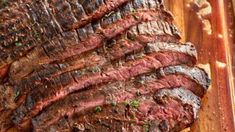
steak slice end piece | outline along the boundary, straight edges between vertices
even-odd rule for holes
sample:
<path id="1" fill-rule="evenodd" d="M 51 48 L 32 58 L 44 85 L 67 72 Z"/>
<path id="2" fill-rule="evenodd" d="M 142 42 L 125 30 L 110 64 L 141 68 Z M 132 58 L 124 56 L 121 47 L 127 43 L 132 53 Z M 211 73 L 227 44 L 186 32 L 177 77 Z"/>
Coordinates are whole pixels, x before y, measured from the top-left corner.
<path id="1" fill-rule="evenodd" d="M 200 107 L 200 99 L 190 91 L 184 88 L 180 87 L 179 88 L 167 89 L 162 89 L 158 91 L 152 96 L 141 96 L 133 100 L 128 103 L 119 103 L 115 105 L 111 105 L 99 106 L 86 112 L 82 114 L 78 114 L 71 117 L 66 117 L 62 119 L 56 123 L 50 126 L 45 129 L 39 128 L 33 130 L 37 131 L 48 131 L 55 130 L 76 131 L 80 131 L 85 130 L 94 131 L 99 130 L 104 132 L 113 131 L 151 131 L 178 131 L 182 130 L 187 127 L 194 122 L 197 117 L 198 112 Z"/>

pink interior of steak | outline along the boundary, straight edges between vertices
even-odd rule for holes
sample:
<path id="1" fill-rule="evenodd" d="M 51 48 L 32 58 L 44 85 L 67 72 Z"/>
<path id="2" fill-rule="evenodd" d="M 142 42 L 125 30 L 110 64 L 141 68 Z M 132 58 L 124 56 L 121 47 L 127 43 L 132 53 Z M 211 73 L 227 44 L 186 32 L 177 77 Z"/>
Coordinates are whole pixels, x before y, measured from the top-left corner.
<path id="1" fill-rule="evenodd" d="M 0 113 L 0 130 L 5 131 L 14 126 L 20 131 L 28 129 L 36 131 L 83 131 L 87 130 L 94 131 L 98 130 L 107 131 L 113 130 L 122 131 L 179 131 L 191 125 L 197 117 L 200 106 L 200 100 L 206 92 L 210 82 L 207 73 L 203 70 L 195 66 L 197 62 L 197 52 L 193 44 L 179 42 L 180 36 L 179 31 L 173 23 L 173 15 L 165 9 L 162 0 L 68 0 L 34 1 L 28 0 L 24 2 L 11 1 L 4 7 L 0 11 L 0 63 Z"/>

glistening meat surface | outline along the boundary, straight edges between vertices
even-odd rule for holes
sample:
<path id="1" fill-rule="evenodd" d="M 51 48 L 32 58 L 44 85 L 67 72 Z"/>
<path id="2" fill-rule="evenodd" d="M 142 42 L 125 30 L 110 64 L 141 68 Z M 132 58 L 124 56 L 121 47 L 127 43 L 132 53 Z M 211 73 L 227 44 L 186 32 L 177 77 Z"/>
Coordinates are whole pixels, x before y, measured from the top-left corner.
<path id="1" fill-rule="evenodd" d="M 124 103 L 119 103 L 111 105 L 100 106 L 90 110 L 90 111 L 85 114 L 77 114 L 72 117 L 64 118 L 57 123 L 46 128 L 35 128 L 34 131 L 50 131 L 54 130 L 75 131 L 93 131 L 100 130 L 105 132 L 108 131 L 178 131 L 183 129 L 189 125 L 194 122 L 195 117 L 197 117 L 198 111 L 200 107 L 200 99 L 190 91 L 183 88 L 173 88 L 172 90 L 166 89 L 159 90 L 157 93 L 146 96 L 142 95 Z"/>
<path id="2" fill-rule="evenodd" d="M 105 85 L 99 88 L 99 86 L 95 86 L 91 87 L 88 91 L 85 91 L 67 96 L 66 98 L 59 101 L 54 104 L 48 108 L 42 113 L 34 119 L 34 128 L 42 128 L 48 126 L 53 123 L 57 122 L 61 117 L 67 116 L 69 117 L 75 113 L 81 113 L 97 106 L 101 106 L 109 104 L 122 103 L 128 100 L 131 100 L 141 95 L 148 95 L 156 92 L 157 90 L 165 88 L 182 87 L 189 90 L 195 94 L 199 96 L 203 94 L 204 90 L 203 83 L 197 84 L 196 80 L 200 79 L 200 76 L 195 77 L 186 73 L 178 72 L 173 73 L 165 74 L 165 76 L 159 78 L 158 73 L 153 73 L 145 75 L 141 75 L 133 80 L 127 81 L 121 81 Z M 206 73 L 201 69 L 196 67 L 194 68 L 190 68 L 186 66 L 175 66 L 176 68 L 180 68 L 184 69 L 188 68 L 190 72 L 194 71 L 197 74 Z M 205 77 L 209 77 L 206 74 Z M 167 70 L 164 72 L 167 73 Z M 168 67 L 171 68 L 173 67 Z"/>
<path id="3" fill-rule="evenodd" d="M 162 0 L 45 0 L 41 1 L 25 0 L 9 0 L 4 6 L 0 4 L 0 94 L 0 131 L 6 131 L 10 128 L 14 131 L 113 131 L 172 131 L 177 132 L 189 126 L 196 120 L 200 106 L 200 99 L 203 98 L 210 84 L 210 80 L 207 73 L 202 69 L 196 66 L 197 62 L 197 52 L 195 46 L 189 42 L 183 44 L 180 40 L 180 33 L 173 21 L 173 15 L 166 9 Z"/>
<path id="4" fill-rule="evenodd" d="M 49 81 L 48 85 L 45 85 L 36 89 L 26 97 L 26 101 L 22 105 L 18 107 L 14 114 L 14 122 L 18 124 L 23 121 L 25 117 L 29 116 L 30 117 L 39 112 L 44 107 L 74 91 L 80 90 L 89 86 L 98 84 L 103 83 L 111 82 L 121 80 L 126 80 L 132 77 L 149 72 L 152 70 L 167 66 L 175 65 L 180 64 L 186 64 L 191 65 L 195 64 L 195 57 L 187 53 L 183 53 L 177 52 L 171 51 L 173 52 L 159 52 L 153 53 L 141 59 L 127 63 L 126 65 L 118 67 L 112 70 L 112 69 L 105 72 L 99 73 L 94 74 L 86 76 L 74 76 L 69 73 L 60 76 L 60 77 L 56 78 L 51 81 Z M 25 114 L 19 114 L 23 112 Z M 63 80 L 62 82 L 59 80 Z"/>

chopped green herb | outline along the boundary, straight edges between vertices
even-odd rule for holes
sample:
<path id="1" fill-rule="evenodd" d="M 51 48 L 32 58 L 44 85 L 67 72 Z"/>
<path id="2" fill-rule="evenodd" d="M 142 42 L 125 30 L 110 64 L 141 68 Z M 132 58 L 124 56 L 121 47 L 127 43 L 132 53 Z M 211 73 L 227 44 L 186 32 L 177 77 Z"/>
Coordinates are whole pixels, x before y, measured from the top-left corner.
<path id="1" fill-rule="evenodd" d="M 133 41 L 137 38 L 136 37 L 134 34 L 128 33 L 127 34 L 127 38 Z"/>
<path id="2" fill-rule="evenodd" d="M 40 34 L 37 32 L 36 33 L 35 31 L 34 36 L 37 40 L 40 40 Z"/>
<path id="3" fill-rule="evenodd" d="M 144 84 L 146 79 L 145 80 L 145 76 L 140 76 L 137 81 L 138 83 L 143 84 Z M 142 54 L 138 54 L 138 58 L 140 55 Z M 141 57 L 140 56 L 140 58 L 141 58 Z"/>
<path id="4" fill-rule="evenodd" d="M 116 12 L 112 11 L 108 14 L 104 16 L 106 17 L 106 18 L 110 16 Z"/>
<path id="5" fill-rule="evenodd" d="M 129 103 L 125 101 L 124 104 L 124 106 L 128 106 L 129 104 Z"/>
<path id="6" fill-rule="evenodd" d="M 201 4 L 202 0 L 197 0 L 197 3 L 200 4 Z"/>
<path id="7" fill-rule="evenodd" d="M 136 10 L 132 8 L 131 11 L 133 13 L 137 12 L 136 11 Z"/>
<path id="8" fill-rule="evenodd" d="M 138 108 L 140 104 L 140 101 L 136 100 L 134 100 L 130 102 L 131 107 L 136 108 Z"/>
<path id="9" fill-rule="evenodd" d="M 112 31 L 112 33 L 116 32 L 116 31 L 115 27 Z"/>
<path id="10" fill-rule="evenodd" d="M 144 123 L 143 128 L 144 132 L 149 132 L 150 127 L 150 123 L 149 122 L 145 122 L 145 125 Z"/>
<path id="11" fill-rule="evenodd" d="M 22 46 L 22 43 L 18 42 L 16 42 L 15 45 L 18 46 Z"/>
<path id="12" fill-rule="evenodd" d="M 100 67 L 96 66 L 95 66 L 91 68 L 90 67 L 90 71 L 93 73 L 100 72 L 101 71 Z"/>
<path id="13" fill-rule="evenodd" d="M 138 90 L 136 93 L 137 96 L 141 96 L 141 92 Z"/>
<path id="14" fill-rule="evenodd" d="M 136 57 L 141 58 L 145 56 L 146 55 L 142 53 L 136 55 L 138 56 Z"/>
<path id="15" fill-rule="evenodd" d="M 142 79 L 140 80 L 139 81 L 140 84 L 144 84 L 146 82 Z"/>
<path id="16" fill-rule="evenodd" d="M 112 101 L 111 104 L 112 106 L 116 106 L 118 104 L 116 102 Z"/>
<path id="17" fill-rule="evenodd" d="M 7 0 L 4 0 L 0 1 L 0 8 L 2 8 L 8 5 L 9 3 L 9 1 Z"/>
<path id="18" fill-rule="evenodd" d="M 98 105 L 95 109 L 96 114 L 97 113 L 102 111 L 102 108 L 99 106 Z"/>
<path id="19" fill-rule="evenodd" d="M 133 115 L 132 113 L 130 116 L 131 119 L 134 119 L 135 117 L 134 113 Z"/>
<path id="20" fill-rule="evenodd" d="M 19 98 L 20 92 L 18 91 L 16 91 L 13 96 L 13 99 L 16 100 L 17 100 L 18 96 Z"/>
<path id="21" fill-rule="evenodd" d="M 125 44 L 120 44 L 120 48 L 124 48 L 125 46 Z"/>
<path id="22" fill-rule="evenodd" d="M 133 16 L 135 20 L 139 20 L 141 18 L 135 14 L 133 14 Z"/>

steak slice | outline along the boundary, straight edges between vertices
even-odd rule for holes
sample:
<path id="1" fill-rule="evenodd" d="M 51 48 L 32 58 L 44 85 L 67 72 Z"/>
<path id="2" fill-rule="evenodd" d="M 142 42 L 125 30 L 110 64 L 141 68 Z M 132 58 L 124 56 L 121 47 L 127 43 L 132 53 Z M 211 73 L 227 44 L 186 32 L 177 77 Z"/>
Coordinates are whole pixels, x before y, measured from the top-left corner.
<path id="1" fill-rule="evenodd" d="M 80 113 L 71 117 L 66 117 L 62 119 L 58 122 L 48 127 L 44 128 L 34 128 L 34 131 L 54 131 L 58 130 L 69 131 L 97 131 L 95 130 L 104 131 L 152 131 L 150 132 L 159 131 L 178 131 L 182 130 L 192 124 L 197 117 L 200 106 L 200 99 L 190 91 L 183 88 L 175 88 L 173 89 L 162 89 L 158 91 L 153 95 L 147 96 L 140 96 L 128 102 L 124 103 L 120 103 L 112 105 L 99 106 L 84 113 L 85 114 Z"/>
<path id="2" fill-rule="evenodd" d="M 179 65 L 181 66 L 172 66 L 159 69 L 158 74 L 159 72 L 158 76 L 164 76 L 170 74 L 184 74 L 188 76 L 190 76 L 190 78 L 193 78 L 195 82 L 197 82 L 201 87 L 202 85 L 203 89 L 198 89 L 198 91 L 194 93 L 200 97 L 202 97 L 206 92 L 210 84 L 211 80 L 210 80 L 208 75 L 202 68 L 196 67 L 190 67 L 183 65 Z"/>
<path id="3" fill-rule="evenodd" d="M 200 79 L 200 75 L 195 77 L 187 73 L 175 72 L 175 73 L 164 76 L 160 78 L 158 74 L 152 73 L 148 75 L 143 75 L 136 78 L 132 80 L 126 82 L 122 82 L 122 81 L 105 85 L 101 87 L 97 86 L 92 86 L 88 91 L 84 91 L 70 95 L 59 101 L 55 103 L 45 110 L 34 119 L 34 127 L 39 128 L 45 127 L 55 122 L 59 119 L 64 116 L 70 116 L 76 113 L 80 113 L 96 106 L 124 102 L 125 100 L 129 100 L 140 95 L 147 95 L 156 92 L 157 90 L 165 88 L 182 87 L 191 91 L 197 95 L 201 95 L 204 93 L 203 89 L 204 89 L 203 85 L 194 81 Z M 190 69 L 188 66 L 189 72 L 195 71 L 196 74 L 200 73 L 204 71 L 196 67 Z"/>
<path id="4" fill-rule="evenodd" d="M 117 1 L 109 0 L 104 3 L 100 0 L 94 1 L 96 4 L 88 6 L 84 5 L 84 10 L 82 5 L 76 2 L 72 1 L 67 2 L 62 0 L 57 1 L 50 1 L 50 4 L 39 1 L 40 2 L 35 2 L 28 4 L 26 4 L 27 8 L 23 8 L 24 10 L 28 8 L 29 14 L 25 16 L 32 16 L 28 21 L 32 21 L 31 24 L 22 24 L 24 25 L 28 25 L 27 28 L 30 28 L 22 31 L 17 29 L 15 29 L 13 33 L 17 33 L 16 35 L 12 34 L 8 35 L 10 40 L 5 37 L 0 37 L 5 44 L 11 44 L 14 46 L 8 50 L 10 51 L 3 50 L 0 55 L 2 59 L 0 62 L 0 70 L 7 66 L 8 68 L 10 63 L 29 53 L 30 50 L 37 46 L 40 48 L 40 46 L 43 42 L 43 45 L 49 45 L 55 49 L 58 49 L 54 52 L 59 52 L 64 49 L 61 46 L 60 42 L 58 38 L 64 39 L 68 39 L 66 35 L 64 37 L 61 27 L 58 23 L 56 19 L 60 19 L 61 23 L 65 23 L 75 21 L 74 15 L 80 19 L 92 18 L 92 13 L 87 16 L 85 12 L 86 8 L 94 9 L 94 11 L 93 15 L 97 16 L 98 13 L 105 13 L 101 11 L 106 11 L 112 8 L 116 8 L 126 3 L 125 0 Z M 89 27 L 97 25 L 91 25 L 94 23 L 90 23 L 85 20 L 81 23 L 86 23 L 85 27 L 79 27 L 77 30 L 77 37 L 84 41 L 86 33 L 91 34 L 92 29 L 88 29 Z M 162 13 L 168 16 L 169 19 L 172 19 L 171 15 L 168 12 L 161 10 Z M 141 5 L 130 8 L 132 9 L 126 8 L 133 11 L 136 9 L 142 8 Z M 50 43 L 54 39 L 56 39 L 57 44 L 54 45 Z M 115 14 L 122 14 L 125 12 L 121 10 Z M 15 38 L 20 38 L 20 40 L 15 41 Z M 44 43 L 47 39 L 49 42 Z M 63 12 L 55 12 L 59 10 Z M 80 11 L 80 14 L 75 13 Z M 157 7 L 153 5 L 152 8 Z M 112 17 L 107 16 L 108 19 Z M 111 24 L 110 21 L 107 23 Z M 65 47 L 67 44 L 65 42 Z M 62 36 L 60 35 L 62 32 Z M 57 45 L 57 47 L 53 46 Z M 31 53 L 31 57 L 33 56 Z M 98 8 L 96 11 L 95 9 Z M 78 42 L 72 42 L 77 43 Z M 120 18 L 115 18 L 118 19 Z M 70 32 L 72 31 L 67 31 Z"/>
<path id="5" fill-rule="evenodd" d="M 125 46 L 123 46 L 127 48 L 123 48 L 121 51 L 120 53 L 116 53 L 114 51 L 114 55 L 112 52 L 113 52 L 111 49 L 110 53 L 111 52 L 110 56 L 114 59 L 119 58 L 122 56 L 123 56 L 123 54 L 119 54 L 122 53 L 123 50 L 124 52 L 125 50 L 126 54 L 131 52 L 129 51 L 134 51 L 132 50 L 137 51 L 133 49 L 135 48 L 136 50 L 137 45 L 135 44 L 138 44 L 138 46 L 140 50 L 143 46 L 137 43 L 134 43 L 130 45 L 131 44 L 126 43 L 128 44 Z M 13 64 L 12 67 L 16 66 L 18 70 L 16 71 L 24 71 L 24 69 L 28 70 L 29 69 L 34 68 L 30 66 L 33 62 L 31 63 L 30 64 L 27 60 L 25 63 L 17 64 L 18 62 L 15 63 L 16 65 Z M 26 68 L 22 68 L 21 65 L 25 64 L 27 61 L 27 65 L 28 67 Z M 146 41 L 145 43 L 149 41 L 147 41 L 148 39 L 149 38 L 144 38 L 142 37 L 143 40 L 147 40 Z M 185 46 L 187 47 L 185 48 L 190 50 L 190 46 Z M 120 50 L 119 51 L 117 46 L 117 51 L 119 52 Z M 157 39 L 156 37 L 155 39 Z M 164 45 L 166 45 L 165 43 Z M 176 47 L 175 49 L 177 49 Z M 13 73 L 15 73 L 14 71 Z M 177 48 L 177 45 L 176 46 Z M 112 57 L 113 56 L 115 57 Z"/>
<path id="6" fill-rule="evenodd" d="M 7 11 L 1 12 L 3 15 L 3 19 L 7 19 L 2 23 L 2 28 L 0 28 L 0 32 L 2 37 L 5 42 L 10 43 L 16 40 L 10 39 L 18 35 L 13 33 L 16 32 L 22 35 L 27 39 L 28 38 L 32 39 L 32 37 L 38 37 L 38 39 L 44 39 L 42 40 L 50 39 L 58 34 L 63 32 L 63 30 L 68 30 L 68 27 L 72 25 L 75 22 L 79 21 L 81 26 L 79 28 L 88 24 L 95 19 L 99 19 L 103 17 L 107 13 L 111 12 L 128 1 L 129 0 L 107 0 L 104 4 L 103 0 L 93 0 L 94 4 L 87 6 L 87 2 L 91 2 L 91 0 L 85 2 L 81 1 L 77 1 L 73 0 L 68 2 L 63 0 L 53 0 L 49 1 L 36 1 L 23 3 L 19 3 L 17 6 L 9 8 Z M 35 34 L 35 30 L 36 28 L 36 36 L 27 36 L 26 32 L 30 34 Z M 87 9 L 92 11 L 90 13 L 86 14 Z M 11 27 L 14 26 L 14 31 Z M 20 35 L 19 38 L 23 38 Z M 5 41 L 7 40 L 13 40 L 11 41 Z"/>
<path id="7" fill-rule="evenodd" d="M 115 4 L 119 5 L 117 4 L 121 3 L 119 4 L 127 3 L 127 4 L 121 7 L 121 5 L 120 7 L 122 11 L 123 14 L 126 14 L 137 9 L 146 9 L 157 8 L 160 4 L 158 3 L 154 0 L 127 0 L 115 1 L 115 2 L 112 0 L 108 1 L 105 1 L 106 5 L 106 8 L 100 8 L 96 10 L 93 14 L 83 19 L 80 20 L 82 21 L 78 21 L 72 24 L 73 25 L 69 28 L 75 29 L 83 26 L 87 23 L 83 23 L 88 21 L 90 22 L 93 20 L 97 20 L 103 17 L 104 16 L 108 16 L 114 12 L 111 12 L 118 8 L 114 8 Z M 94 10 L 94 9 L 88 8 L 92 6 L 91 1 L 93 0 L 88 0 L 86 1 L 82 1 L 83 3 L 83 7 L 86 8 L 86 12 L 88 13 Z M 151 6 L 149 5 L 147 4 L 151 4 Z M 93 5 L 95 5 L 94 3 Z M 168 13 L 167 11 L 166 13 Z"/>
<path id="8" fill-rule="evenodd" d="M 182 52 L 192 56 L 193 59 L 189 62 L 195 63 L 197 55 L 196 52 L 195 47 L 191 44 L 190 43 L 186 44 L 180 44 L 180 45 L 177 43 L 168 43 L 167 47 L 165 42 L 157 42 L 155 43 L 150 43 L 146 45 L 146 51 L 144 52 L 149 52 L 146 54 L 153 52 L 169 51 Z M 37 89 L 37 86 L 35 81 L 38 80 L 42 80 L 42 83 L 39 83 L 43 86 L 45 85 L 44 83 L 45 79 L 45 74 L 47 74 L 47 72 L 45 73 L 41 72 L 43 73 L 39 73 L 35 75 L 37 76 L 33 76 L 27 80 L 23 81 L 22 82 L 20 85 L 13 87 L 14 91 L 14 94 L 19 93 L 19 97 L 20 95 L 24 95 L 27 93 L 32 90 Z M 111 60 L 113 59 L 112 54 L 107 54 L 107 56 L 97 55 L 98 54 L 92 56 L 100 61 L 98 62 L 101 63 L 107 63 Z M 55 68 L 59 70 L 64 67 L 63 64 L 58 67 Z M 79 73 L 83 72 L 83 74 L 84 76 L 87 71 L 81 70 Z M 50 77 L 46 76 L 47 79 L 45 80 L 53 80 L 53 78 L 48 78 Z M 138 53 L 134 58 L 138 59 Z M 126 48 L 124 48 L 123 51 L 124 54 L 126 50 Z M 116 53 L 119 53 L 120 52 L 117 50 L 115 50 L 119 52 Z M 80 64 L 77 66 L 81 65 L 83 64 Z M 143 56 L 144 58 L 144 55 L 140 55 Z M 156 47 L 154 46 L 155 44 L 156 46 Z M 100 66 L 96 67 L 99 68 L 99 67 Z M 89 74 L 87 75 L 88 77 L 89 75 Z M 131 47 L 126 47 L 129 48 Z M 111 53 L 113 53 L 112 51 Z M 120 57 L 119 55 L 118 57 Z M 111 68 L 110 66 L 109 68 Z M 55 77 L 54 75 L 53 77 Z M 134 46 L 133 47 L 134 49 Z M 157 47 L 159 48 L 156 48 Z M 98 59 L 99 58 L 101 59 Z M 104 70 L 104 67 L 103 68 Z"/>
<path id="9" fill-rule="evenodd" d="M 162 49 L 167 48 L 165 49 L 169 51 L 164 51 L 154 52 L 148 55 L 141 59 L 131 61 L 118 67 L 112 68 L 106 71 L 97 73 L 80 76 L 80 74 L 74 75 L 70 72 L 66 73 L 54 78 L 54 79 L 44 83 L 44 85 L 36 89 L 30 93 L 27 97 L 25 102 L 20 106 L 17 109 L 14 113 L 13 120 L 15 124 L 19 124 L 31 117 L 37 114 L 44 107 L 59 99 L 64 97 L 70 93 L 79 90 L 83 89 L 89 86 L 104 83 L 122 80 L 126 80 L 132 77 L 142 74 L 150 72 L 155 69 L 161 68 L 162 67 L 181 64 L 194 65 L 196 61 L 195 54 L 196 51 L 192 49 L 191 45 L 188 45 L 190 48 L 184 45 L 176 45 L 171 47 L 163 47 L 158 49 Z M 177 48 L 181 50 L 183 46 L 186 49 L 183 51 L 177 51 Z M 154 44 L 149 44 L 152 45 Z"/>
<path id="10" fill-rule="evenodd" d="M 21 10 L 18 12 L 23 12 L 23 17 L 17 19 L 17 22 L 13 17 L 13 24 L 6 21 L 2 21 L 7 24 L 0 27 L 0 42 L 0 72 L 2 68 L 23 56 L 29 52 L 29 50 L 40 44 L 46 40 L 50 41 L 52 37 L 59 37 L 55 35 L 63 32 L 62 29 L 64 29 L 73 23 L 77 20 L 71 10 L 71 7 L 69 3 L 63 0 L 59 0 L 55 1 L 50 1 L 50 3 L 45 2 L 41 1 L 36 1 L 29 4 L 28 3 L 22 4 L 12 11 L 17 15 L 17 10 Z M 88 6 L 95 11 L 87 16 L 80 14 L 81 17 L 79 21 L 81 21 L 83 26 L 90 23 L 93 19 L 98 19 L 103 17 L 107 13 L 114 10 L 128 1 L 128 0 L 107 0 L 105 5 L 101 0 L 96 0 L 97 3 L 103 4 L 98 7 L 93 7 L 93 5 Z M 5 44 L 7 46 L 1 47 L 1 43 Z M 13 13 L 6 10 L 6 14 Z M 9 30 L 12 25 L 14 30 Z M 83 8 L 81 5 L 77 8 Z M 80 11 L 85 11 L 81 10 L 77 9 Z M 3 16 L 8 17 L 7 15 Z"/>
<path id="11" fill-rule="evenodd" d="M 104 41 L 112 38 L 122 33 L 127 30 L 131 27 L 145 21 L 158 20 L 160 19 L 161 13 L 158 11 L 153 10 L 150 10 L 146 11 L 142 11 L 127 15 L 124 19 L 119 20 L 116 22 L 109 25 L 109 26 L 90 35 L 83 41 L 77 42 L 78 43 L 73 43 L 73 45 L 64 45 L 64 43 L 60 43 L 60 39 L 57 39 L 53 40 L 46 45 L 43 45 L 40 47 L 35 48 L 34 50 L 29 53 L 28 53 L 26 57 L 23 57 L 13 63 L 10 68 L 10 75 L 19 74 L 27 75 L 28 74 L 32 72 L 34 68 L 40 66 L 40 65 L 49 63 L 54 61 L 63 59 L 76 55 L 82 54 L 82 53 L 90 51 L 102 46 Z M 136 19 L 137 16 L 140 19 Z M 27 68 L 23 68 L 26 66 L 27 64 Z M 61 40 L 65 40 L 63 39 L 61 38 Z"/>
<path id="12" fill-rule="evenodd" d="M 21 81 L 20 84 L 16 84 L 16 87 L 14 87 L 15 93 L 19 92 L 24 93 L 21 91 L 22 87 L 28 88 L 34 86 L 35 86 L 35 81 L 40 82 L 40 80 L 46 80 L 43 78 L 49 79 L 55 75 L 52 74 L 57 74 L 57 75 L 64 72 L 82 68 L 96 65 L 101 66 L 118 59 L 122 57 L 132 53 L 136 53 L 144 49 L 144 47 L 150 47 L 146 45 L 149 42 L 155 42 L 163 40 L 164 41 L 169 41 L 168 38 L 170 38 L 170 41 L 177 41 L 172 38 L 173 37 L 167 36 L 149 36 L 141 35 L 136 37 L 136 40 L 133 40 L 123 39 L 117 42 L 118 43 L 111 47 L 106 47 L 105 46 L 106 50 L 100 53 L 94 53 L 86 55 L 83 56 L 85 57 L 78 56 L 80 57 L 75 57 L 71 60 L 66 61 L 62 63 L 54 64 L 47 67 L 40 71 L 35 72 L 31 75 L 27 76 L 27 78 Z M 192 44 L 188 45 L 181 44 L 182 48 L 185 47 L 185 51 L 189 53 L 190 53 L 190 50 L 195 50 L 195 49 Z M 166 42 L 160 42 L 156 44 L 164 50 L 164 48 L 166 44 Z M 177 42 L 176 44 L 172 43 L 168 44 L 172 46 L 176 45 L 175 49 L 180 51 L 177 45 Z M 175 48 L 169 48 L 169 45 L 165 50 L 172 50 Z M 94 60 L 88 62 L 85 60 Z M 197 53 L 193 51 L 192 51 L 191 53 Z M 158 51 L 160 50 L 157 50 L 153 49 L 153 50 Z M 14 78 L 14 80 L 18 80 L 16 79 Z"/>
<path id="13" fill-rule="evenodd" d="M 178 42 L 177 36 L 175 31 L 171 30 L 174 26 L 169 23 L 162 21 L 152 21 L 150 22 L 144 23 L 137 25 L 139 29 L 141 28 L 141 30 L 135 29 L 131 29 L 132 33 L 128 33 L 128 37 L 132 36 L 134 38 L 127 38 L 125 34 L 121 36 L 121 39 L 114 40 L 111 42 L 106 42 L 105 41 L 104 46 L 98 49 L 106 50 L 101 53 L 98 54 L 107 54 L 111 61 L 116 60 L 125 55 L 136 52 L 139 52 L 146 43 L 157 41 L 166 42 Z M 59 70 L 58 65 L 65 65 L 66 67 L 67 68 L 59 66 L 60 68 L 64 70 L 61 71 L 69 71 L 65 69 L 70 69 L 70 70 L 78 68 L 82 68 L 81 65 L 81 61 L 88 60 L 90 60 L 92 55 L 88 54 L 81 58 L 81 55 L 76 56 L 66 60 L 62 63 L 56 63 L 58 64 L 53 63 L 53 66 L 50 65 L 45 68 L 43 67 L 41 72 L 46 71 L 43 73 L 53 71 L 55 72 Z M 15 84 L 24 79 L 24 77 L 30 78 L 32 76 L 37 76 L 38 72 L 34 65 L 33 69 L 32 69 L 28 67 L 26 68 L 28 71 L 20 69 L 20 71 L 17 70 L 18 68 L 10 71 L 9 76 L 12 83 Z M 27 75 L 27 74 L 32 72 L 31 69 L 37 72 L 32 75 Z M 144 32 L 143 28 L 144 29 L 149 31 L 148 33 Z M 35 82 L 31 80 L 29 80 L 33 83 Z M 157 26 L 159 25 L 164 25 L 162 26 Z"/>
<path id="14" fill-rule="evenodd" d="M 24 131 L 32 126 L 32 131 L 155 131 L 179 131 L 193 123 L 197 116 L 200 105 L 200 98 L 204 96 L 210 83 L 210 79 L 205 71 L 195 66 L 197 59 L 197 53 L 194 46 L 190 43 L 183 44 L 179 43 L 180 36 L 178 30 L 174 25 L 172 15 L 164 7 L 162 0 L 47 0 L 40 1 L 23 0 L 10 1 L 8 6 L 0 10 L 0 62 L 0 104 L 0 131 L 7 131 L 9 127 L 24 128 L 18 131 Z"/>

